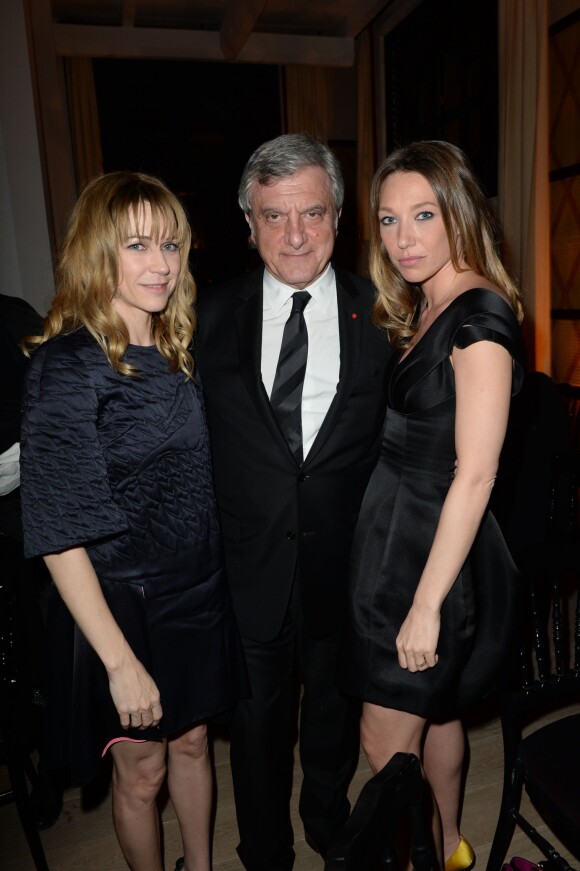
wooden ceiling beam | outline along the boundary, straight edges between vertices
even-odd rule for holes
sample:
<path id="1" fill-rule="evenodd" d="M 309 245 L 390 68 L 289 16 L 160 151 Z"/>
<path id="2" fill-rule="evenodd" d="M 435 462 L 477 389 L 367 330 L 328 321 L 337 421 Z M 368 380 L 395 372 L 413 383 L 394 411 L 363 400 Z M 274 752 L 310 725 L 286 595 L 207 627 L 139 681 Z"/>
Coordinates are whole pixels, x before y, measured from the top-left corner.
<path id="1" fill-rule="evenodd" d="M 220 44 L 225 60 L 232 60 L 236 58 L 247 42 L 253 31 L 267 0 L 228 0 L 219 34 L 220 38 Z"/>
<path id="2" fill-rule="evenodd" d="M 131 27 L 123 27 L 91 25 L 55 24 L 54 29 L 54 38 L 56 51 L 59 56 L 104 58 L 140 58 L 145 59 L 170 58 L 209 60 L 223 60 L 217 32 Z"/>
<path id="3" fill-rule="evenodd" d="M 132 27 L 119 27 L 88 25 L 56 24 L 53 29 L 56 52 L 58 56 L 106 58 L 161 59 L 180 59 L 210 61 L 224 61 L 218 32 Z M 354 62 L 354 40 L 340 37 L 291 36 L 275 34 L 253 33 L 249 38 L 237 57 L 237 62 L 268 64 L 302 64 L 335 67 L 351 67 Z"/>
<path id="4" fill-rule="evenodd" d="M 254 32 L 238 56 L 236 61 L 251 63 L 277 64 L 281 65 L 292 64 L 337 67 L 352 67 L 355 59 L 355 47 L 354 40 L 340 37 L 321 37 L 258 33 Z"/>

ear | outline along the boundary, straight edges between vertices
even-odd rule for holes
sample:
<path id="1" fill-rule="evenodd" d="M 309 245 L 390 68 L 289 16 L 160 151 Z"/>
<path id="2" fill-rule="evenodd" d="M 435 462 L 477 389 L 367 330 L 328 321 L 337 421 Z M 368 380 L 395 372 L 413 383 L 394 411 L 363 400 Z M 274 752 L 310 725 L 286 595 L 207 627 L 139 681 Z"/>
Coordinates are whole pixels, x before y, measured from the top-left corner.
<path id="1" fill-rule="evenodd" d="M 244 216 L 247 222 L 251 232 L 250 237 L 251 240 L 254 245 L 256 244 L 252 222 L 250 215 L 248 213 L 244 213 Z"/>

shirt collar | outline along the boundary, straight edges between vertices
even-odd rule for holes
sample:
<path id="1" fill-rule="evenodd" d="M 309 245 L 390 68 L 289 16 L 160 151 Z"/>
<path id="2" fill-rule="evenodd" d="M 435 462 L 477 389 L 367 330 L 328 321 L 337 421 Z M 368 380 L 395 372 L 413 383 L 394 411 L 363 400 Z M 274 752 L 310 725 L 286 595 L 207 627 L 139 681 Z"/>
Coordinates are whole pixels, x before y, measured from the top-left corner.
<path id="1" fill-rule="evenodd" d="M 263 282 L 263 309 L 271 315 L 275 315 L 281 312 L 291 299 L 296 289 L 279 281 L 265 267 Z M 312 298 L 308 305 L 315 304 L 324 308 L 329 308 L 336 286 L 334 271 L 330 262 L 324 272 L 310 285 L 303 289 L 308 291 Z"/>

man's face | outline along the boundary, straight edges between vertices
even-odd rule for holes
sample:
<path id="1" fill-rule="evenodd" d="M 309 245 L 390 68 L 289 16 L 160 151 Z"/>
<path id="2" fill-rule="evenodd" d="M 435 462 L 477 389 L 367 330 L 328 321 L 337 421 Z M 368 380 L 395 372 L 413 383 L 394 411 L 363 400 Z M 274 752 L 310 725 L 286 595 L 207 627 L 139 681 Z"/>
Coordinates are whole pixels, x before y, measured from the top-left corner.
<path id="1" fill-rule="evenodd" d="M 246 216 L 252 231 L 252 238 L 264 263 L 273 276 L 283 283 L 297 289 L 304 289 L 314 282 L 325 270 L 331 258 L 336 234 L 336 216 L 334 210 L 330 181 L 327 174 L 321 167 L 310 166 L 272 184 L 264 185 L 255 182 L 251 190 L 251 216 Z"/>

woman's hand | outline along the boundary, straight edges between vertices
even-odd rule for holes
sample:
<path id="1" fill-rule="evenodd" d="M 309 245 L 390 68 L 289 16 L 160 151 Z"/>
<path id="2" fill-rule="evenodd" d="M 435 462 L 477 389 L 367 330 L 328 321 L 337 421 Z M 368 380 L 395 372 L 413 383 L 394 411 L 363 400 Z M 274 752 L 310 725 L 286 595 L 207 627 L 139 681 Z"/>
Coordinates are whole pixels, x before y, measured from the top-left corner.
<path id="1" fill-rule="evenodd" d="M 114 703 L 120 717 L 120 723 L 123 728 L 138 728 L 143 729 L 157 726 L 163 715 L 160 699 L 160 693 L 154 681 L 140 662 L 127 649 L 127 655 L 119 666 L 108 672 L 110 692 Z"/>
<path id="2" fill-rule="evenodd" d="M 440 609 L 421 606 L 414 601 L 396 639 L 396 644 L 400 666 L 412 672 L 421 671 L 435 666 L 439 660 L 436 651 L 440 628 Z"/>
<path id="3" fill-rule="evenodd" d="M 53 579 L 62 598 L 79 628 L 100 659 L 107 672 L 112 699 L 119 714 L 122 728 L 146 728 L 158 725 L 162 715 L 159 692 L 155 683 L 133 652 L 113 616 L 104 597 L 96 574 L 85 549 L 81 547 L 49 555 L 44 558 Z"/>

